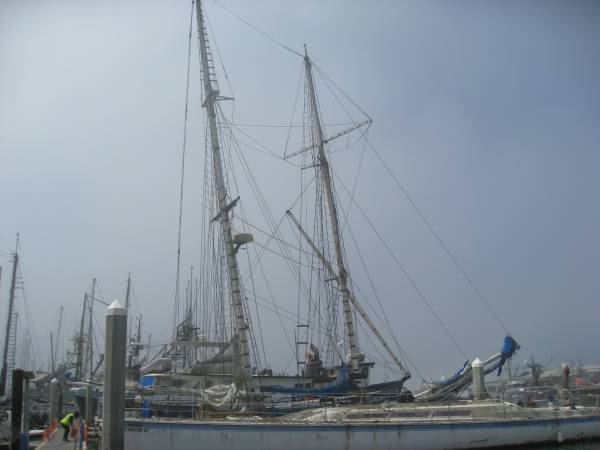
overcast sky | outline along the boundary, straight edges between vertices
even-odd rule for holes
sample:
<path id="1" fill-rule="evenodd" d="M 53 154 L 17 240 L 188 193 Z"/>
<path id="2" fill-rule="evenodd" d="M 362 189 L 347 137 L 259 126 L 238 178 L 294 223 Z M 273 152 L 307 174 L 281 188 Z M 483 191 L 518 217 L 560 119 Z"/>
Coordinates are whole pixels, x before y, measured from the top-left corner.
<path id="1" fill-rule="evenodd" d="M 313 61 L 375 120 L 368 137 L 506 326 L 522 345 L 519 362 L 533 354 L 540 359 L 599 361 L 600 225 L 600 58 L 600 5 L 593 1 L 370 1 L 222 1 L 229 9 L 295 50 L 306 43 Z M 127 273 L 132 272 L 136 314 L 142 310 L 148 331 L 163 342 L 169 336 L 175 280 L 178 207 L 190 1 L 5 1 L 0 4 L 0 262 L 3 268 L 0 296 L 3 331 L 8 297 L 9 251 L 20 231 L 23 281 L 41 365 L 48 359 L 49 333 L 57 327 L 59 304 L 66 308 L 62 339 L 72 336 L 78 324 L 83 294 L 96 276 L 103 299 L 123 298 Z M 374 155 L 368 148 L 358 179 L 358 201 L 469 358 L 488 356 L 498 350 L 505 330 L 490 315 Z M 221 81 L 224 93 L 235 97 L 235 122 L 281 124 L 289 123 L 302 61 L 208 0 L 207 12 L 233 92 Z M 355 207 L 348 216 L 398 339 L 423 375 L 435 377 L 454 371 L 463 358 L 393 262 Z M 198 55 L 193 48 L 189 156 L 183 230 L 183 266 L 198 263 L 200 183 L 204 142 L 199 93 Z M 245 153 L 275 217 L 280 218 L 297 195 L 298 170 L 248 148 Z M 286 367 L 290 356 L 277 319 L 266 312 L 263 321 L 269 364 L 278 371 Z M 333 154 L 335 167 L 350 186 L 355 181 L 360 150 Z M 244 130 L 278 154 L 283 154 L 285 134 L 254 128 Z M 275 292 L 293 292 L 277 299 L 292 309 L 297 289 L 275 276 Z M 329 124 L 347 120 L 330 102 L 322 101 L 323 114 Z M 357 283 L 365 280 L 353 251 L 350 266 Z M 22 293 L 18 305 L 21 328 L 26 327 Z M 244 205 L 250 217 L 260 216 L 250 200 Z"/>

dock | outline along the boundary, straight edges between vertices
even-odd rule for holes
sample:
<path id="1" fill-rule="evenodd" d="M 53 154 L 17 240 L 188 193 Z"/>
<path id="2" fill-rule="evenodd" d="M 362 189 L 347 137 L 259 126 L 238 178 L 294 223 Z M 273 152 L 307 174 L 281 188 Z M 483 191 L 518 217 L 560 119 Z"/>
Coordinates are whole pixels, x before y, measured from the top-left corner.
<path id="1" fill-rule="evenodd" d="M 72 438 L 67 442 L 62 441 L 63 431 L 60 427 L 54 431 L 50 437 L 48 442 L 42 443 L 36 447 L 36 450 L 73 450 L 79 448 L 79 436 L 76 438 Z"/>

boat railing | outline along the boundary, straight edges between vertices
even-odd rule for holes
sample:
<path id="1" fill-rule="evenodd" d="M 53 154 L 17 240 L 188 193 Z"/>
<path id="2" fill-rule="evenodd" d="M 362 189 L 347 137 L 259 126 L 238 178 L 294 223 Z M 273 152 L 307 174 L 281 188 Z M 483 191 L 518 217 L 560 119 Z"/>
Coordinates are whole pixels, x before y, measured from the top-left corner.
<path id="1" fill-rule="evenodd" d="M 428 404 L 418 403 L 401 403 L 393 400 L 392 395 L 386 400 L 382 394 L 377 403 L 366 403 L 341 404 L 329 399 L 311 398 L 291 404 L 282 399 L 262 398 L 244 402 L 239 401 L 220 405 L 210 405 L 200 399 L 184 398 L 143 399 L 138 397 L 127 399 L 126 418 L 188 420 L 209 420 L 254 418 L 266 420 L 276 418 L 281 421 L 302 422 L 334 422 L 338 421 L 361 422 L 428 422 L 474 420 L 487 421 L 491 420 L 536 419 L 546 417 L 553 412 L 559 417 L 565 415 L 572 416 L 600 414 L 600 399 L 596 398 L 594 404 L 579 405 L 574 397 L 547 405 L 539 406 L 535 404 L 523 405 L 492 400 L 482 401 L 458 400 Z"/>

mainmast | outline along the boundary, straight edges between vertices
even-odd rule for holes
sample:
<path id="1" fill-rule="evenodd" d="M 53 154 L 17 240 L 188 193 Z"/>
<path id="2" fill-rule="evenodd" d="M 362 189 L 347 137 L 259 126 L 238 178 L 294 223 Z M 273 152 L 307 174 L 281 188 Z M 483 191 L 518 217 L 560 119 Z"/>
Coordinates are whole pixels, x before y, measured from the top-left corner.
<path id="1" fill-rule="evenodd" d="M 342 248 L 338 215 L 333 191 L 330 168 L 324 147 L 326 142 L 321 124 L 316 96 L 312 70 L 312 64 L 306 53 L 304 59 L 307 77 L 310 103 L 316 137 L 318 150 L 318 158 L 321 171 L 321 177 L 326 195 L 326 200 L 333 234 L 340 289 L 342 293 L 342 305 L 345 323 L 345 329 L 349 344 L 351 365 L 353 371 L 359 370 L 359 352 L 353 315 L 351 308 L 350 293 L 348 287 L 348 276 L 344 261 Z"/>
<path id="2" fill-rule="evenodd" d="M 0 373 L 0 396 L 4 396 L 6 394 L 8 371 L 9 356 L 11 341 L 14 346 L 16 337 L 16 323 L 13 321 L 17 271 L 19 259 L 18 251 L 19 241 L 19 235 L 17 234 L 16 246 L 12 262 L 13 263 L 9 298 L 9 304 L 3 354 L 2 367 Z M 14 362 L 14 348 L 12 356 Z"/>
<path id="3" fill-rule="evenodd" d="M 221 226 L 221 233 L 225 249 L 230 291 L 230 297 L 239 347 L 242 369 L 242 377 L 247 378 L 251 372 L 251 368 L 248 339 L 247 335 L 248 325 L 246 321 L 242 300 L 239 270 L 229 211 L 235 206 L 237 199 L 228 204 L 227 191 L 224 179 L 224 172 L 217 124 L 216 103 L 220 98 L 218 89 L 212 85 L 210 61 L 212 62 L 209 53 L 207 31 L 205 27 L 201 1 L 197 0 L 196 6 L 202 77 L 205 97 L 203 101 L 203 106 L 207 111 L 213 160 L 213 171 L 216 188 L 219 212 L 217 217 Z"/>

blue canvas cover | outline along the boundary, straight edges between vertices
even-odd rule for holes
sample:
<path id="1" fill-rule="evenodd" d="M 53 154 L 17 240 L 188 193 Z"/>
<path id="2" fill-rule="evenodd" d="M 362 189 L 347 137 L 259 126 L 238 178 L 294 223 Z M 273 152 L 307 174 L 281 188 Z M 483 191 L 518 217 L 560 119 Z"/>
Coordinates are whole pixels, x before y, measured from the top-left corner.
<path id="1" fill-rule="evenodd" d="M 146 375 L 141 377 L 138 381 L 138 386 L 141 387 L 149 387 L 153 386 L 155 379 L 155 377 L 151 375 Z"/>
<path id="2" fill-rule="evenodd" d="M 520 346 L 512 336 L 506 335 L 504 339 L 503 345 L 500 351 L 501 355 L 500 360 L 498 364 L 498 371 L 497 375 L 500 376 L 502 371 L 502 368 L 505 362 L 514 355 Z"/>

